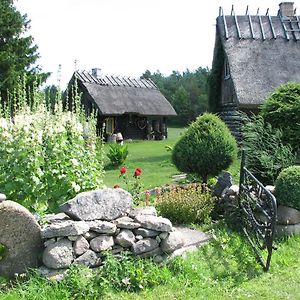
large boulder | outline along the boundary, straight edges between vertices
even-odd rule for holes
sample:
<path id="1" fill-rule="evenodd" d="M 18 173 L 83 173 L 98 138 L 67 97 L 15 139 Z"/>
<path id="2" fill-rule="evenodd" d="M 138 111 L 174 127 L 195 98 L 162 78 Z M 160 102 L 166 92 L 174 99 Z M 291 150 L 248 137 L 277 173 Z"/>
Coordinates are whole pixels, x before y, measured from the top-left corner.
<path id="1" fill-rule="evenodd" d="M 102 235 L 95 238 L 90 241 L 90 246 L 93 251 L 98 252 L 104 251 L 110 249 L 114 244 L 114 240 L 112 236 Z"/>
<path id="2" fill-rule="evenodd" d="M 172 231 L 174 232 L 170 232 L 167 238 L 163 240 L 162 241 L 160 247 L 161 245 L 161 250 L 166 253 L 171 253 L 180 248 L 184 245 L 184 241 L 182 233 L 178 231 Z"/>
<path id="3" fill-rule="evenodd" d="M 300 211 L 297 210 L 293 208 L 281 205 L 279 205 L 277 209 L 277 220 L 278 218 L 277 224 L 288 225 L 294 225 L 300 223 Z"/>
<path id="4" fill-rule="evenodd" d="M 78 264 L 83 265 L 90 267 L 95 267 L 100 265 L 101 264 L 101 260 L 94 251 L 90 250 L 87 250 L 85 253 L 78 257 L 74 260 L 74 264 Z"/>
<path id="5" fill-rule="evenodd" d="M 136 243 L 132 246 L 132 251 L 134 255 L 139 255 L 143 253 L 152 251 L 157 248 L 159 247 L 159 242 L 158 244 L 157 240 L 151 238 L 147 238 L 142 240 L 141 240 Z"/>
<path id="6" fill-rule="evenodd" d="M 135 221 L 141 224 L 141 226 L 147 229 L 153 230 L 157 231 L 168 232 L 172 231 L 172 224 L 170 220 L 162 217 L 158 217 L 151 215 L 138 215 L 135 217 Z"/>
<path id="7" fill-rule="evenodd" d="M 0 202 L 0 245 L 3 245 L 5 249 L 5 253 L 0 261 L 0 276 L 13 277 L 16 273 L 20 274 L 27 270 L 27 268 L 37 267 L 39 262 L 39 258 L 43 245 L 41 237 L 41 228 L 32 214 L 25 208 L 16 202 L 10 201 Z"/>
<path id="8" fill-rule="evenodd" d="M 69 240 L 65 238 L 63 238 L 55 243 L 48 246 L 46 248 L 43 253 L 43 262 L 45 266 L 49 268 L 54 269 L 66 268 L 70 266 L 74 259 L 73 252 L 72 242 Z"/>
<path id="9" fill-rule="evenodd" d="M 86 222 L 82 221 L 78 221 L 66 220 L 66 221 L 54 223 L 50 223 L 50 224 L 45 226 L 42 230 L 42 236 L 43 238 L 62 237 L 68 236 L 81 235 L 88 232 L 89 230 L 89 226 Z"/>
<path id="10" fill-rule="evenodd" d="M 123 247 L 130 247 L 134 244 L 136 239 L 135 236 L 132 231 L 131 231 L 127 229 L 122 229 L 118 235 L 117 235 L 115 239 L 116 243 Z"/>
<path id="11" fill-rule="evenodd" d="M 72 218 L 78 220 L 103 220 L 110 221 L 115 219 L 121 216 L 127 212 L 131 208 L 132 204 L 132 196 L 127 192 L 122 189 L 117 189 L 108 188 L 104 189 L 80 193 L 74 198 L 61 205 L 60 209 Z"/>
<path id="12" fill-rule="evenodd" d="M 89 221 L 85 222 L 89 225 L 91 231 L 92 231 L 104 234 L 113 234 L 116 232 L 117 228 L 117 226 L 111 222 L 98 220 L 93 220 L 95 221 Z"/>

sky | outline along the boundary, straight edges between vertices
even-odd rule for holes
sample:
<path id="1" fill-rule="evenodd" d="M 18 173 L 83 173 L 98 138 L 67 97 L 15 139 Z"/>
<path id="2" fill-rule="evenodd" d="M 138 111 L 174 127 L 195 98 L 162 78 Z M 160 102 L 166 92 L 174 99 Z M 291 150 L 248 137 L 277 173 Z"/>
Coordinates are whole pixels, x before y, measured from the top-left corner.
<path id="1" fill-rule="evenodd" d="M 44 71 L 52 73 L 46 84 L 59 85 L 63 90 L 75 70 L 89 71 L 93 68 L 100 68 L 103 74 L 139 77 L 147 70 L 154 72 L 158 70 L 167 77 L 173 70 L 182 72 L 188 69 L 192 72 L 199 67 L 211 67 L 215 35 L 215 20 L 219 13 L 220 5 L 226 15 L 230 13 L 233 4 L 236 15 L 244 15 L 248 4 L 250 14 L 256 14 L 258 7 L 260 14 L 265 14 L 268 7 L 271 15 L 277 15 L 278 6 L 281 1 L 269 0 L 260 1 L 254 0 L 130 0 L 15 0 L 15 5 L 22 14 L 26 13 L 31 22 L 31 27 L 28 34 L 32 35 L 40 56 L 38 63 Z M 298 7 L 300 12 L 300 1 L 294 1 L 294 7 Z M 59 65 L 61 65 L 59 76 Z"/>

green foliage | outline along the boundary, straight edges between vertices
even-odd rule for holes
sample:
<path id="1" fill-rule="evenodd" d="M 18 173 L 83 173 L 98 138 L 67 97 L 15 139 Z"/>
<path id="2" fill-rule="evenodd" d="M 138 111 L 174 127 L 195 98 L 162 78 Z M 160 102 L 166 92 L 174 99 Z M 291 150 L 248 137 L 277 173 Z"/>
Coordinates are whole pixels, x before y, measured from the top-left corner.
<path id="1" fill-rule="evenodd" d="M 12 120 L 9 114 L 9 107 L 0 118 L 0 182 L 1 190 L 11 199 L 23 205 L 33 211 L 42 212 L 52 212 L 56 210 L 58 205 L 75 196 L 78 192 L 102 187 L 103 169 L 103 158 L 98 159 L 96 153 L 95 119 L 91 117 L 87 120 L 80 112 L 63 112 L 61 106 L 57 105 L 54 113 L 48 110 L 43 103 L 44 99 L 42 93 L 36 93 L 35 98 L 36 102 L 30 107 L 25 102 L 19 101 L 19 107 Z M 87 131 L 89 133 L 87 139 L 82 138 Z M 102 148 L 100 144 L 100 153 Z"/>
<path id="2" fill-rule="evenodd" d="M 170 75 L 166 77 L 158 71 L 152 74 L 147 70 L 143 75 L 144 78 L 153 80 L 163 94 L 173 106 L 177 113 L 177 117 L 170 119 L 168 123 L 173 124 L 186 125 L 197 118 L 196 117 L 207 110 L 207 80 L 209 73 L 209 69 L 200 67 L 193 72 L 192 72 L 187 69 L 185 72 L 181 73 L 177 71 L 173 71 Z"/>
<path id="3" fill-rule="evenodd" d="M 107 153 L 107 157 L 109 158 L 112 165 L 116 165 L 117 166 L 124 164 L 129 153 L 128 150 L 128 146 L 126 145 L 116 144 L 112 144 L 110 145 L 109 146 L 109 152 Z"/>
<path id="4" fill-rule="evenodd" d="M 230 230 L 224 223 L 220 222 L 212 226 L 209 233 L 211 239 L 196 252 L 186 254 L 185 258 L 179 257 L 165 265 L 159 266 L 147 260 L 141 260 L 122 263 L 121 259 L 99 268 L 90 270 L 82 266 L 73 267 L 67 278 L 59 282 L 45 279 L 33 274 L 23 280 L 19 279 L 13 283 L 9 283 L 0 277 L 0 300 L 32 299 L 45 300 L 60 299 L 64 300 L 75 299 L 155 299 L 269 299 L 298 299 L 300 292 L 299 280 L 300 276 L 300 268 L 296 267 L 300 264 L 300 237 L 296 236 L 276 242 L 277 250 L 273 252 L 270 270 L 266 274 L 257 262 L 252 249 L 242 233 Z M 139 287 L 137 282 L 129 280 L 138 270 L 144 272 L 147 277 L 140 281 L 144 288 Z M 143 273 L 137 277 L 143 279 Z"/>
<path id="5" fill-rule="evenodd" d="M 274 184 L 275 180 L 282 169 L 287 167 L 293 165 L 295 161 L 295 157 L 290 146 L 288 145 L 283 145 L 282 140 L 282 133 L 280 129 L 274 129 L 270 124 L 266 123 L 262 117 L 253 115 L 252 117 L 244 117 L 243 134 L 243 145 L 246 151 L 246 155 L 247 159 L 246 164 L 249 170 L 264 184 Z"/>
<path id="6" fill-rule="evenodd" d="M 273 128 L 277 128 L 281 129 L 283 134 L 282 139 L 285 144 L 290 144 L 292 148 L 295 152 L 300 146 L 300 83 L 291 83 L 293 82 L 279 86 L 271 96 L 263 103 L 261 113 L 266 122 L 270 123 Z"/>
<path id="7" fill-rule="evenodd" d="M 279 203 L 283 205 L 288 206 L 300 210 L 300 166 L 291 166 L 282 170 L 279 175 L 275 183 L 275 189 L 276 197 Z"/>
<path id="8" fill-rule="evenodd" d="M 177 224 L 192 224 L 199 223 L 197 224 L 208 223 L 210 220 L 210 216 L 213 210 L 215 202 L 215 198 L 211 196 L 211 192 L 209 189 L 198 186 L 190 185 L 183 188 L 179 187 L 171 190 L 172 191 L 165 192 L 161 195 L 159 203 L 158 202 L 156 206 L 160 214 L 164 217 L 169 218 L 173 222 Z"/>
<path id="9" fill-rule="evenodd" d="M 179 170 L 183 172 L 199 174 L 202 178 L 203 182 L 207 182 L 208 176 L 215 176 L 219 174 L 219 172 L 229 167 L 237 156 L 237 145 L 235 140 L 226 126 L 217 116 L 206 112 L 205 114 L 197 118 L 196 121 L 191 124 L 185 133 L 177 143 L 174 148 L 172 155 L 173 162 Z"/>
<path id="10" fill-rule="evenodd" d="M 152 287 L 156 285 L 163 284 L 169 280 L 171 274 L 165 266 L 161 267 L 150 259 L 141 259 L 130 256 L 130 254 L 124 254 L 120 257 L 115 257 L 108 253 L 105 259 L 104 264 L 101 269 L 100 276 L 100 282 L 102 281 L 104 284 L 113 288 L 116 290 L 137 291 L 147 288 Z"/>
<path id="11" fill-rule="evenodd" d="M 39 56 L 37 52 L 37 46 L 33 44 L 33 38 L 26 34 L 30 21 L 28 20 L 26 15 L 21 15 L 16 9 L 13 4 L 13 1 L 7 0 L 0 0 L 0 16 L 1 14 L 0 23 L 0 92 L 2 100 L 7 101 L 9 96 L 8 91 L 11 92 L 10 97 L 14 97 L 14 90 L 18 83 L 18 81 L 26 75 L 26 87 L 31 86 L 36 79 L 40 83 L 45 80 L 49 74 L 41 73 L 41 72 L 38 66 L 34 65 Z"/>

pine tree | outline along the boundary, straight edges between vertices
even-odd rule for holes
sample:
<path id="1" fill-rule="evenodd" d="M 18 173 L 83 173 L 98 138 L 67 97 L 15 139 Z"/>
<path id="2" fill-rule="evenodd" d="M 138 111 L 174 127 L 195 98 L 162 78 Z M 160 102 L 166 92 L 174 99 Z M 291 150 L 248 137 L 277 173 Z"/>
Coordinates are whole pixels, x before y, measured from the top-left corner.
<path id="1" fill-rule="evenodd" d="M 16 86 L 18 81 L 26 77 L 26 84 L 28 88 L 34 81 L 41 83 L 46 80 L 49 75 L 50 74 L 42 73 L 39 67 L 35 63 L 39 56 L 37 51 L 38 47 L 33 44 L 33 36 L 27 35 L 27 31 L 29 28 L 30 20 L 28 20 L 27 15 L 22 15 L 14 6 L 12 0 L 0 0 L 0 79 L 0 91 L 2 100 L 6 101 L 8 97 L 8 92 L 12 93 Z"/>

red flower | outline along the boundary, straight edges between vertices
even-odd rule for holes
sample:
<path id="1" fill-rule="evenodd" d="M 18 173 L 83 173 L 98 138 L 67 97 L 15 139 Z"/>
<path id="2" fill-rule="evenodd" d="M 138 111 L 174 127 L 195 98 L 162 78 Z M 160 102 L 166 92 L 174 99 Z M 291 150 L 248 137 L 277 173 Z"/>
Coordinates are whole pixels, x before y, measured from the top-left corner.
<path id="1" fill-rule="evenodd" d="M 126 173 L 127 169 L 126 171 L 126 167 L 122 166 L 120 169 L 120 171 L 121 175 Z"/>
<path id="2" fill-rule="evenodd" d="M 115 184 L 113 188 L 120 188 L 120 186 L 116 184 L 116 186 Z"/>
<path id="3" fill-rule="evenodd" d="M 140 168 L 136 168 L 134 174 L 135 177 L 137 177 L 141 175 L 142 171 Z"/>

